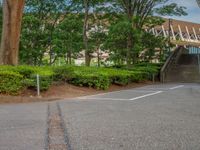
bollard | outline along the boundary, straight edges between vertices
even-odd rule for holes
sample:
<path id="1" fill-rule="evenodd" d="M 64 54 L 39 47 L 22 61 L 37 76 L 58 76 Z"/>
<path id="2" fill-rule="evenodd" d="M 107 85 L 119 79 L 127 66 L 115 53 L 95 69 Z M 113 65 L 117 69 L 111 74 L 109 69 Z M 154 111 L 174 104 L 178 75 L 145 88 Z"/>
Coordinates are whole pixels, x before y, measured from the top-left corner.
<path id="1" fill-rule="evenodd" d="M 198 61 L 199 71 L 199 75 L 200 73 L 200 54 L 198 54 Z"/>
<path id="2" fill-rule="evenodd" d="M 153 83 L 155 83 L 155 75 L 153 73 L 152 78 Z"/>
<path id="3" fill-rule="evenodd" d="M 40 94 L 40 78 L 38 73 L 36 79 L 37 77 L 37 95 L 39 98 Z"/>

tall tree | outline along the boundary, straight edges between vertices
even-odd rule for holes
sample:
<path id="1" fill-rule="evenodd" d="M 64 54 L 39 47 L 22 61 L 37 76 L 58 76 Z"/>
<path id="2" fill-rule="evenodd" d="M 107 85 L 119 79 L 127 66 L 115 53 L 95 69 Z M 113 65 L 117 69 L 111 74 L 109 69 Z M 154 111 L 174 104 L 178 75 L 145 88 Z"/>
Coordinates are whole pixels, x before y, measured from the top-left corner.
<path id="1" fill-rule="evenodd" d="M 83 0 L 84 4 L 84 12 L 85 16 L 84 18 L 83 33 L 83 39 L 85 50 L 85 62 L 86 66 L 90 66 L 90 62 L 91 58 L 90 57 L 90 53 L 88 49 L 88 38 L 87 34 L 88 30 L 88 20 L 90 5 L 90 0 Z"/>
<path id="2" fill-rule="evenodd" d="M 0 38 L 2 34 L 2 30 L 3 20 L 3 8 L 1 0 L 0 3 Z"/>
<path id="3" fill-rule="evenodd" d="M 81 9 L 84 14 L 84 18 L 83 31 L 83 39 L 85 54 L 85 62 L 86 66 L 90 66 L 91 56 L 91 51 L 89 41 L 89 35 L 90 25 L 88 24 L 91 24 L 90 20 L 92 15 L 90 14 L 94 14 L 94 11 L 98 9 L 97 8 L 105 4 L 106 0 L 72 0 L 75 5 L 77 5 L 76 9 L 77 8 L 78 8 L 80 12 Z"/>
<path id="4" fill-rule="evenodd" d="M 76 57 L 83 47 L 82 32 L 82 28 L 83 24 L 82 19 L 82 15 L 76 14 L 68 14 L 63 21 L 57 26 L 53 35 L 53 48 L 56 56 L 54 60 L 55 60 L 59 57 L 64 57 L 65 60 L 67 64 L 72 64 L 72 58 L 76 58 Z"/>
<path id="5" fill-rule="evenodd" d="M 55 54 L 53 47 L 53 35 L 55 31 L 57 25 L 63 21 L 70 5 L 70 3 L 66 4 L 66 0 L 26 0 L 25 12 L 23 18 L 21 42 L 20 47 L 20 61 L 21 63 L 25 63 L 31 65 L 41 65 L 44 57 L 44 53 L 49 54 L 49 64 L 52 64 L 54 61 L 54 52 Z"/>
<path id="6" fill-rule="evenodd" d="M 25 5 L 25 0 L 3 0 L 3 25 L 2 36 L 0 54 L 0 64 L 1 64 L 17 65 L 18 63 L 19 43 L 20 39 L 21 23 L 23 13 L 24 3 Z"/>

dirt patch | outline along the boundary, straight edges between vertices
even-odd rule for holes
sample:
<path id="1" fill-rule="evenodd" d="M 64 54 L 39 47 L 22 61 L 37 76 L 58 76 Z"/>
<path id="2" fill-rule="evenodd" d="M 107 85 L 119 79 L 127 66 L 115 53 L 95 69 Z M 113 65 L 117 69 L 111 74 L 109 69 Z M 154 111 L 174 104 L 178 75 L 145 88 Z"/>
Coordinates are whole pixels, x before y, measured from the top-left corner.
<path id="1" fill-rule="evenodd" d="M 66 99 L 78 97 L 83 96 L 91 95 L 108 92 L 116 91 L 121 90 L 134 88 L 152 84 L 152 82 L 148 81 L 144 81 L 146 82 L 138 83 L 132 83 L 128 85 L 124 86 L 115 85 L 111 85 L 109 89 L 107 90 L 98 90 L 91 88 L 84 87 L 80 87 L 69 84 L 55 84 L 51 86 L 49 90 L 41 93 L 41 97 L 37 97 L 37 92 L 34 90 L 27 89 L 20 94 L 20 96 L 12 96 L 0 95 L 0 104 L 7 103 L 20 103 L 35 102 L 48 101 L 52 101 L 62 99 Z"/>

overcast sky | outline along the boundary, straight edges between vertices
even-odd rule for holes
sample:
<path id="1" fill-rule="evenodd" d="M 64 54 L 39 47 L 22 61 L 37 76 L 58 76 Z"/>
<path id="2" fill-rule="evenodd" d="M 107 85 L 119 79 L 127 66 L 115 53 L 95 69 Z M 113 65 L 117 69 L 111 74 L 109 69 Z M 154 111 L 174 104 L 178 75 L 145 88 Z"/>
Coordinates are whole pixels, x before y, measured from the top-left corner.
<path id="1" fill-rule="evenodd" d="M 180 5 L 187 7 L 187 11 L 188 15 L 187 16 L 177 17 L 171 17 L 169 18 L 173 18 L 175 19 L 187 21 L 192 22 L 200 23 L 200 9 L 197 4 L 196 0 L 171 0 L 171 2 L 174 2 Z"/>

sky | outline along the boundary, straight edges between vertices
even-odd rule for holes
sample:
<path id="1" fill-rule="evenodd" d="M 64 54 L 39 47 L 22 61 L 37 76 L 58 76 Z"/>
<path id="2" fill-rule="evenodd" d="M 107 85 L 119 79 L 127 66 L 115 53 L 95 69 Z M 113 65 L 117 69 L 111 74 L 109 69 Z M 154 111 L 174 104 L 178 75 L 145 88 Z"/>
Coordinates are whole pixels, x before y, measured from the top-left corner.
<path id="1" fill-rule="evenodd" d="M 186 16 L 180 16 L 182 17 L 178 16 L 179 17 L 173 16 L 168 17 L 171 18 L 179 20 L 187 21 L 191 22 L 198 23 L 200 24 L 200 9 L 197 4 L 196 0 L 169 0 L 170 4 L 172 2 L 176 3 L 180 6 L 185 6 L 187 8 L 186 11 L 189 14 Z M 2 0 L 0 0 L 1 3 Z M 200 1 L 200 0 L 197 0 L 199 1 Z M 165 15 L 164 17 L 166 17 Z"/>
<path id="2" fill-rule="evenodd" d="M 187 21 L 192 22 L 199 23 L 200 25 L 200 9 L 197 4 L 196 0 L 170 0 L 170 2 L 172 2 L 176 3 L 181 6 L 184 6 L 188 9 L 186 10 L 188 14 L 189 15 L 185 16 L 178 17 L 172 16 L 170 16 L 170 18 L 174 18 L 175 19 Z"/>

